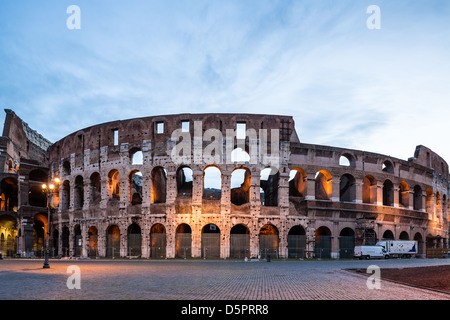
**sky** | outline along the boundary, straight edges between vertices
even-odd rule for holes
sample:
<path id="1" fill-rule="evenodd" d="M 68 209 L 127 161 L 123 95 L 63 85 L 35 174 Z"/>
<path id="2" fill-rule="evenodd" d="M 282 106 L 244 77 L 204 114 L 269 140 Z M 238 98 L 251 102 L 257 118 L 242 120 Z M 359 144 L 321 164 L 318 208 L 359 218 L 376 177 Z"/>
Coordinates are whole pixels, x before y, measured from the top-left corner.
<path id="1" fill-rule="evenodd" d="M 263 0 L 197 0 L 181 1 L 53 0 L 33 1 L 0 1 L 0 108 L 11 109 L 34 129 L 53 142 L 82 128 L 109 121 L 164 114 L 191 113 L 259 113 L 291 115 L 294 119 L 300 142 L 363 150 L 392 156 L 405 160 L 413 156 L 416 145 L 426 145 L 450 163 L 450 149 L 448 145 L 448 120 L 450 113 L 450 1 L 420 0 L 409 1 Z M 379 7 L 379 29 L 368 28 L 368 20 L 373 21 L 373 12 L 366 12 L 371 4 Z M 72 11 L 66 11 L 71 4 L 79 7 L 80 29 L 70 29 L 67 22 L 75 21 Z M 1 111 L 0 122 L 5 117 Z"/>

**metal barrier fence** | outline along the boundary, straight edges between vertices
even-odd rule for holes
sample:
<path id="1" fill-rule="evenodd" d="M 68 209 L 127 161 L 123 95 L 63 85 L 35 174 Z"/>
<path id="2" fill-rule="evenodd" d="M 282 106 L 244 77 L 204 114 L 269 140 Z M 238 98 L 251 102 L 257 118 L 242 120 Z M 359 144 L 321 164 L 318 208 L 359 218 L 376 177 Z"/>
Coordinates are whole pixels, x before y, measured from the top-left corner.
<path id="1" fill-rule="evenodd" d="M 306 258 L 306 236 L 304 235 L 288 235 L 288 258 L 302 258 L 302 259 Z"/>
<path id="2" fill-rule="evenodd" d="M 260 246 L 259 255 L 261 259 L 271 258 L 276 259 L 278 258 L 278 236 L 276 235 L 260 235 L 259 238 L 259 244 Z"/>
<path id="3" fill-rule="evenodd" d="M 191 244 L 192 238 L 190 233 L 177 233 L 176 236 L 176 246 L 175 251 L 176 257 L 186 259 L 191 257 Z"/>
<path id="4" fill-rule="evenodd" d="M 205 259 L 208 258 L 220 258 L 220 233 L 204 233 L 202 234 L 201 243 L 201 257 Z"/>
<path id="5" fill-rule="evenodd" d="M 230 237 L 230 258 L 237 258 L 239 259 L 250 258 L 250 236 L 247 234 L 231 234 Z"/>

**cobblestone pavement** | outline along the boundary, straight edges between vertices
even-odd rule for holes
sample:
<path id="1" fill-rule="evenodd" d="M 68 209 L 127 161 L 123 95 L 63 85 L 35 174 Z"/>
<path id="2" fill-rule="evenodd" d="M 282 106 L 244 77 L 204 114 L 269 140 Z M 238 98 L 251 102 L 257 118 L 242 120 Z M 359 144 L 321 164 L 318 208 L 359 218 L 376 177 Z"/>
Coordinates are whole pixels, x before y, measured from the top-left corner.
<path id="1" fill-rule="evenodd" d="M 0 299 L 16 300 L 53 299 L 63 300 L 67 299 L 90 300 L 102 299 L 109 300 L 180 300 L 342 300 L 450 300 L 450 295 L 406 286 L 381 280 L 381 289 L 367 289 L 367 276 L 344 271 L 347 268 L 366 268 L 371 265 L 377 265 L 382 268 L 392 268 L 450 264 L 450 259 L 373 260 L 369 261 L 349 260 L 262 261 L 212 260 L 50 260 L 51 269 L 42 269 L 43 260 L 4 259 L 0 263 Z M 69 289 L 66 283 L 71 274 L 66 271 L 71 264 L 80 267 L 81 289 Z"/>

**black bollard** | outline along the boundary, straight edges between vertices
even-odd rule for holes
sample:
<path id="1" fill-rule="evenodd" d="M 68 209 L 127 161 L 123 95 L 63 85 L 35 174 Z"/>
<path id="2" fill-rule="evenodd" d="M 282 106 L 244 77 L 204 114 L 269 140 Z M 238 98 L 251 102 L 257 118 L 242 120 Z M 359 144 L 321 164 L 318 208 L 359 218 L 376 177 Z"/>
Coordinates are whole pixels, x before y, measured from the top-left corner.
<path id="1" fill-rule="evenodd" d="M 267 262 L 271 262 L 271 256 L 269 255 L 267 255 Z"/>

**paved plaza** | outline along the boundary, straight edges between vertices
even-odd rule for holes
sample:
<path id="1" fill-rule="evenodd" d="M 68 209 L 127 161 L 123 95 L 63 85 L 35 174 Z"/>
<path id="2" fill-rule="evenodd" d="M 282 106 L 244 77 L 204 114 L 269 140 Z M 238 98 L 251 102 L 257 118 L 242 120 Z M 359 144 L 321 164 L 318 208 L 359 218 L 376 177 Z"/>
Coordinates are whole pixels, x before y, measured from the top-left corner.
<path id="1" fill-rule="evenodd" d="M 51 269 L 42 269 L 43 260 L 6 259 L 0 261 L 0 299 L 15 300 L 56 299 L 95 300 L 99 299 L 114 300 L 339 300 L 449 300 L 450 295 L 429 290 L 420 289 L 381 280 L 380 289 L 369 289 L 367 285 L 367 276 L 343 270 L 350 268 L 366 268 L 373 264 L 382 268 L 414 267 L 450 264 L 450 259 L 373 260 L 369 261 L 349 260 L 260 261 L 222 260 L 50 260 Z M 67 285 L 77 283 L 69 279 L 75 275 L 67 272 L 69 266 L 78 266 L 80 289 L 69 289 Z"/>

